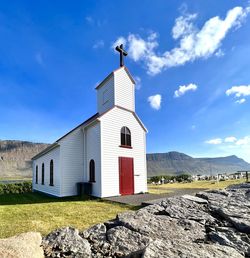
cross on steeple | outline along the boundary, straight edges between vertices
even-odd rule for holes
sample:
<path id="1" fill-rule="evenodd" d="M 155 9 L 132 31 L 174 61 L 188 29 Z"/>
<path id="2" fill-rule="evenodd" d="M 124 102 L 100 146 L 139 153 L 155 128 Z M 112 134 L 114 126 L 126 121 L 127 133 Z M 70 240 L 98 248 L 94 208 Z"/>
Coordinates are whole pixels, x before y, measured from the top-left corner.
<path id="1" fill-rule="evenodd" d="M 121 46 L 116 46 L 115 50 L 119 52 L 120 54 L 120 67 L 124 66 L 124 57 L 122 56 L 127 56 L 128 54 L 123 48 L 123 44 L 119 45 Z"/>

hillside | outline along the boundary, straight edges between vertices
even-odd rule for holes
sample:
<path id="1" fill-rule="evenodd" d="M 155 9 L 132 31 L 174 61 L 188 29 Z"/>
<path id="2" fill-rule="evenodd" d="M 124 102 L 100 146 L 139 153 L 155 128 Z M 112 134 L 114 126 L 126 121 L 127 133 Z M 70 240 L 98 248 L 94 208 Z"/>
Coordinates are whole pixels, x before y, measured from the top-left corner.
<path id="1" fill-rule="evenodd" d="M 156 175 L 185 173 L 196 174 L 214 174 L 227 172 L 228 173 L 246 169 L 250 169 L 250 164 L 241 159 L 236 156 L 221 157 L 215 158 L 194 158 L 183 153 L 175 152 L 169 152 L 167 153 L 157 153 L 147 154 L 147 158 L 148 176 Z M 24 141 L 4 140 L 6 141 L 0 141 L 0 178 L 27 177 L 31 177 L 31 158 L 50 145 L 41 143 L 35 143 Z"/>
<path id="2" fill-rule="evenodd" d="M 48 146 L 48 144 L 38 143 L 34 143 L 23 141 L 7 140 L 1 141 L 0 139 L 0 178 L 15 177 L 31 177 L 31 158 L 38 153 L 44 149 Z"/>
<path id="3" fill-rule="evenodd" d="M 209 158 L 194 158 L 185 154 L 177 152 L 169 152 L 167 153 L 157 153 L 147 154 L 148 177 L 149 176 L 167 174 L 190 173 L 188 174 L 208 174 L 206 175 L 221 173 L 231 173 L 236 172 L 239 170 L 250 169 L 250 164 L 241 159 L 234 155 L 225 157 Z"/>

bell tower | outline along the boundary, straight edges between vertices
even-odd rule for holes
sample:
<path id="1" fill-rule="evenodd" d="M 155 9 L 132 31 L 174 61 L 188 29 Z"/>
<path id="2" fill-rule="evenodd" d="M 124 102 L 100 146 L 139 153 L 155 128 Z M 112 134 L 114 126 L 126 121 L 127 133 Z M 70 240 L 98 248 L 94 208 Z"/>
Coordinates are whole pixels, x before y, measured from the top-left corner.
<path id="1" fill-rule="evenodd" d="M 97 109 L 100 115 L 101 114 L 107 111 L 113 107 L 118 106 L 133 112 L 135 112 L 135 82 L 128 70 L 124 65 L 124 56 L 128 55 L 124 49 L 122 44 L 115 49 L 120 53 L 120 68 L 119 68 L 111 73 L 96 87 L 97 93 Z"/>

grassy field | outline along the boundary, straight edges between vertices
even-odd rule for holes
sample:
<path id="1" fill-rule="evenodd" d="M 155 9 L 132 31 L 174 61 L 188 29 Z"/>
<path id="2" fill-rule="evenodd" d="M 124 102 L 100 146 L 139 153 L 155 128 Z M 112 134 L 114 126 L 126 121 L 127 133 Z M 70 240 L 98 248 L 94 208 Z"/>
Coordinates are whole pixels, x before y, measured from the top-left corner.
<path id="1" fill-rule="evenodd" d="M 233 184 L 237 184 L 245 182 L 245 179 L 239 179 L 237 180 L 230 180 L 222 181 L 216 182 L 218 181 L 194 181 L 190 183 L 171 183 L 160 185 L 151 185 L 153 184 L 148 185 L 149 192 L 152 193 L 156 193 L 158 190 L 160 194 L 161 193 L 166 193 L 174 189 L 220 189 L 226 188 L 228 186 Z"/>
<path id="2" fill-rule="evenodd" d="M 113 203 L 96 199 L 92 199 L 85 197 L 85 199 L 79 197 L 63 198 L 63 199 L 48 197 L 38 193 L 27 193 L 25 194 L 18 194 L 0 195 L 0 238 L 4 238 L 24 232 L 31 231 L 39 231 L 44 235 L 57 228 L 70 225 L 81 230 L 85 229 L 94 224 L 115 218 L 116 214 L 128 210 L 136 209 L 135 207 Z"/>

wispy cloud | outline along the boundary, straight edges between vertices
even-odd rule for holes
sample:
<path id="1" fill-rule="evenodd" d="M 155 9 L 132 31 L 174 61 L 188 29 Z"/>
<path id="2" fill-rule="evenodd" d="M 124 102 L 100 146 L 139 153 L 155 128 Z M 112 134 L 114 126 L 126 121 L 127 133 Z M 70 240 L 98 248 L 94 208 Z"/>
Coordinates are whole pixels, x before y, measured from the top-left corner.
<path id="1" fill-rule="evenodd" d="M 191 91 L 196 91 L 198 87 L 196 84 L 191 83 L 187 85 L 179 86 L 179 89 L 175 91 L 174 96 L 175 97 L 177 98 L 185 94 L 186 92 Z"/>
<path id="2" fill-rule="evenodd" d="M 142 85 L 141 84 L 141 78 L 138 76 L 134 76 L 134 78 L 136 85 L 135 83 L 135 87 L 138 91 L 140 89 Z"/>
<path id="3" fill-rule="evenodd" d="M 224 142 L 229 143 L 233 143 L 237 141 L 237 138 L 233 136 L 228 136 L 230 137 L 226 137 L 224 140 Z"/>
<path id="4" fill-rule="evenodd" d="M 116 46 L 118 46 L 122 44 L 123 44 L 125 48 L 126 46 L 126 42 L 127 42 L 125 38 L 123 37 L 118 37 L 116 41 L 115 42 L 111 44 L 111 49 L 115 51 L 116 54 L 117 52 L 115 50 Z"/>
<path id="5" fill-rule="evenodd" d="M 89 25 L 94 26 L 100 27 L 104 25 L 104 23 L 105 25 L 107 21 L 105 20 L 100 20 L 95 18 L 91 16 L 87 16 L 86 15 L 85 20 Z"/>
<path id="6" fill-rule="evenodd" d="M 128 47 L 129 57 L 136 62 L 143 61 L 147 68 L 147 72 L 151 75 L 155 75 L 168 68 L 182 65 L 200 58 L 207 58 L 213 55 L 221 56 L 222 52 L 220 48 L 223 40 L 232 28 L 239 28 L 250 11 L 250 7 L 245 8 L 239 7 L 235 7 L 227 12 L 226 17 L 223 19 L 217 16 L 213 17 L 206 21 L 200 29 L 194 24 L 194 20 L 197 18 L 197 14 L 184 14 L 176 19 L 172 31 L 173 40 L 179 40 L 177 46 L 172 49 L 161 54 L 156 53 L 156 49 L 159 44 L 157 40 L 157 34 L 153 32 L 144 40 L 140 35 L 130 34 L 127 38 L 123 37 L 118 38 L 118 41 L 122 39 L 123 43 L 126 43 Z"/>
<path id="7" fill-rule="evenodd" d="M 216 145 L 223 144 L 231 144 L 231 148 L 233 146 L 250 145 L 250 136 L 246 136 L 242 138 L 237 138 L 234 136 L 229 136 L 223 139 L 221 138 L 216 138 L 205 141 L 205 143 L 210 144 Z"/>
<path id="8" fill-rule="evenodd" d="M 212 148 L 214 153 L 215 152 L 219 153 L 219 155 L 236 155 L 243 158 L 247 161 L 250 162 L 250 135 L 240 138 L 238 138 L 234 136 L 230 136 L 223 139 L 221 138 L 216 138 L 205 142 L 211 145 L 210 148 Z"/>
<path id="9" fill-rule="evenodd" d="M 44 66 L 44 60 L 43 56 L 41 52 L 37 52 L 35 55 L 35 59 L 37 63 L 41 66 Z"/>
<path id="10" fill-rule="evenodd" d="M 212 139 L 205 141 L 205 143 L 215 145 L 221 144 L 223 140 L 220 138 L 216 138 Z"/>
<path id="11" fill-rule="evenodd" d="M 236 99 L 235 103 L 242 104 L 246 101 L 246 98 L 241 98 L 243 97 L 250 96 L 250 85 L 242 85 L 238 86 L 234 86 L 227 90 L 226 93 L 227 96 L 233 95 L 237 100 Z"/>
<path id="12" fill-rule="evenodd" d="M 105 44 L 103 40 L 98 40 L 98 42 L 97 40 L 93 46 L 94 49 L 103 48 Z"/>
<path id="13" fill-rule="evenodd" d="M 237 140 L 236 143 L 236 145 L 250 145 L 250 136 L 246 136 L 242 138 Z"/>
<path id="14" fill-rule="evenodd" d="M 240 99 L 236 101 L 234 101 L 236 102 L 234 103 L 241 104 L 245 103 L 246 99 L 245 98 L 241 98 L 243 99 Z"/>
<path id="15" fill-rule="evenodd" d="M 148 101 L 150 105 L 153 109 L 158 110 L 161 108 L 162 96 L 159 94 L 155 94 L 157 95 L 153 95 L 149 97 L 148 96 Z"/>

